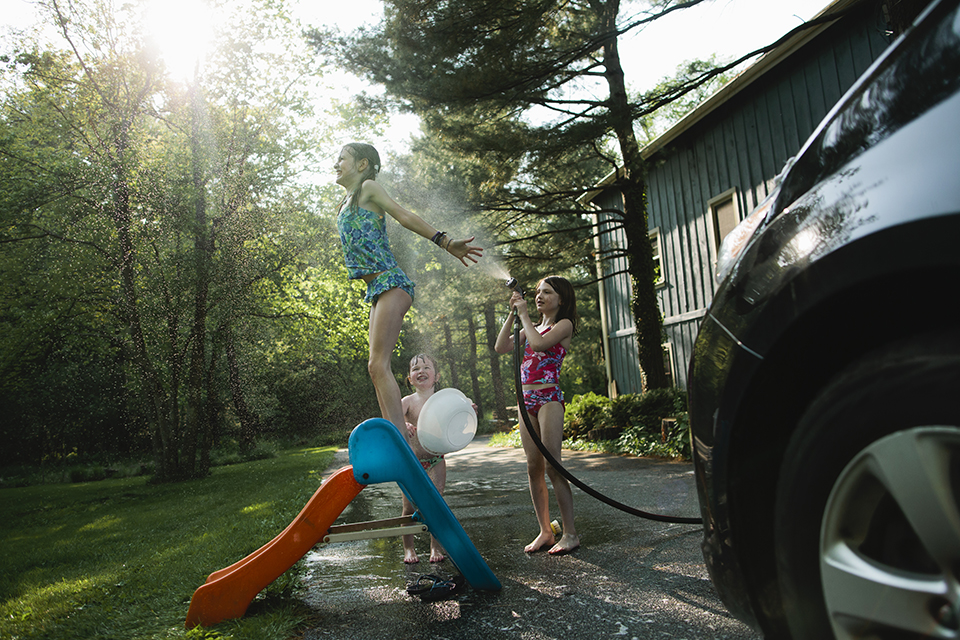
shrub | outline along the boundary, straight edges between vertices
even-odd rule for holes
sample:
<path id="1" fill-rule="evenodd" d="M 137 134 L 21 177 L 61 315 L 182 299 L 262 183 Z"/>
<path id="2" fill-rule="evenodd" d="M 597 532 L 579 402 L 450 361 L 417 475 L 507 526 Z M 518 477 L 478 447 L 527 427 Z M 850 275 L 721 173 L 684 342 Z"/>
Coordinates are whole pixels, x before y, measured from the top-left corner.
<path id="1" fill-rule="evenodd" d="M 651 390 L 643 394 L 625 394 L 613 400 L 591 393 L 576 396 L 566 405 L 564 429 L 564 448 L 573 450 L 600 451 L 610 453 L 623 453 L 636 456 L 653 456 L 671 459 L 691 459 L 689 418 L 686 409 L 686 393 L 679 389 Z M 590 442 L 584 438 L 591 429 L 622 428 L 623 432 L 618 439 Z M 507 433 L 495 435 L 491 440 L 492 446 L 520 447 L 519 426 Z M 666 434 L 662 433 L 662 418 L 675 418 L 676 421 Z"/>
<path id="2" fill-rule="evenodd" d="M 610 419 L 611 399 L 590 392 L 589 393 L 575 396 L 566 406 L 564 418 L 564 439 L 582 439 L 591 430 L 604 426 Z"/>
<path id="3" fill-rule="evenodd" d="M 277 457 L 280 452 L 280 447 L 277 442 L 269 441 L 258 441 L 248 450 L 242 453 L 242 458 L 244 462 L 269 459 Z"/>
<path id="4" fill-rule="evenodd" d="M 640 399 L 635 417 L 635 424 L 641 424 L 654 429 L 659 433 L 661 420 L 668 417 L 675 417 L 682 413 L 686 412 L 686 395 L 684 391 L 676 388 L 650 390 L 643 394 Z"/>
<path id="5" fill-rule="evenodd" d="M 649 391 L 640 396 L 630 417 L 630 426 L 622 433 L 618 444 L 623 452 L 638 456 L 647 455 L 671 458 L 689 458 L 691 454 L 689 438 L 689 421 L 686 409 L 686 393 L 679 389 L 659 389 Z M 662 431 L 662 418 L 676 418 L 676 423 L 665 435 Z"/>
<path id="6" fill-rule="evenodd" d="M 611 401 L 610 412 L 610 416 L 613 427 L 624 429 L 628 428 L 636 422 L 634 416 L 638 413 L 642 396 L 637 394 L 625 394 L 619 396 Z"/>
<path id="7" fill-rule="evenodd" d="M 621 436 L 617 445 L 620 452 L 638 456 L 653 456 L 674 459 L 690 459 L 692 454 L 690 439 L 690 432 L 688 416 L 685 412 L 682 416 L 678 416 L 676 424 L 669 432 L 665 441 L 660 434 L 644 433 L 640 428 L 632 428 L 625 431 Z"/>
<path id="8" fill-rule="evenodd" d="M 71 483 L 80 483 L 98 481 L 106 479 L 107 475 L 105 468 L 100 465 L 91 465 L 93 466 L 77 467 L 71 468 L 67 474 Z"/>

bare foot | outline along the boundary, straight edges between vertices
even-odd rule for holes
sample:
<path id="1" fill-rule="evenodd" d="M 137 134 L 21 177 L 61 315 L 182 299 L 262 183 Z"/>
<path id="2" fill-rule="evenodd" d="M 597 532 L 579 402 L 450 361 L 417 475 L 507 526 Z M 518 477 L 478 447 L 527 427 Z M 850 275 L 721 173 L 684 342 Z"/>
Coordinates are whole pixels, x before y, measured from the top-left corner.
<path id="1" fill-rule="evenodd" d="M 430 560 L 431 563 L 440 563 L 444 561 L 445 557 L 443 553 L 440 549 L 431 549 L 431 553 Z"/>
<path id="2" fill-rule="evenodd" d="M 527 545 L 524 549 L 524 553 L 533 553 L 541 550 L 555 543 L 555 537 L 552 533 L 546 534 L 541 532 L 534 541 Z"/>
<path id="3" fill-rule="evenodd" d="M 580 541 L 578 535 L 572 534 L 564 533 L 559 542 L 551 548 L 548 552 L 551 555 L 564 555 L 570 553 L 580 547 Z"/>
<path id="4" fill-rule="evenodd" d="M 414 549 L 405 549 L 404 559 L 404 563 L 409 564 L 415 564 L 419 563 L 419 557 Z"/>

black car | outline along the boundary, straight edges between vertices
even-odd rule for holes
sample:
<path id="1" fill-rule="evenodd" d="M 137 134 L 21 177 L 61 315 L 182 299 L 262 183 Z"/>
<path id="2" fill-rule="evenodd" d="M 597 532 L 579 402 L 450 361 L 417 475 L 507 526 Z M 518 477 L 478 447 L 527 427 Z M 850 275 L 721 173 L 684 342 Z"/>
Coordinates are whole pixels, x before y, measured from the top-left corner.
<path id="1" fill-rule="evenodd" d="M 813 639 L 840 638 L 960 638 L 960 297 L 960 13 L 957 0 L 934 1 L 835 106 L 781 175 L 774 193 L 724 241 L 719 265 L 721 284 L 700 330 L 690 367 L 688 390 L 697 481 L 704 526 L 703 554 L 720 597 L 733 614 L 771 638 Z"/>

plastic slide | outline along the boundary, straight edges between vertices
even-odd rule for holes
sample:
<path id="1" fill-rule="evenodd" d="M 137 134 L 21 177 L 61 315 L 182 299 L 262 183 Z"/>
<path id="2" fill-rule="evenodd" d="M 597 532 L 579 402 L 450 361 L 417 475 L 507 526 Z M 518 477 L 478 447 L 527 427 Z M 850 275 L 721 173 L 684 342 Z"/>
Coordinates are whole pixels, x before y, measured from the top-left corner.
<path id="1" fill-rule="evenodd" d="M 324 481 L 292 523 L 271 541 L 239 562 L 212 573 L 192 597 L 185 624 L 187 628 L 214 625 L 224 620 L 243 616 L 253 598 L 288 569 L 324 538 L 335 520 L 367 484 L 395 481 L 417 506 L 420 518 L 439 541 L 472 587 L 482 590 L 501 590 L 501 584 L 485 562 L 397 429 L 385 419 L 370 419 L 355 428 L 349 439 L 349 454 L 353 466 L 344 467 Z"/>
<path id="2" fill-rule="evenodd" d="M 395 427 L 387 420 L 378 418 L 367 420 L 355 428 L 349 439 L 348 448 L 354 475 L 357 483 L 370 484 L 395 481 L 417 507 L 420 517 L 474 589 L 497 591 L 503 587 L 482 557 L 434 485 L 409 446 Z"/>
<path id="3" fill-rule="evenodd" d="M 364 487 L 355 480 L 350 466 L 342 468 L 324 481 L 291 524 L 271 541 L 239 562 L 211 574 L 203 585 L 194 592 L 184 626 L 192 628 L 198 625 L 211 626 L 225 620 L 243 616 L 252 599 L 263 589 L 286 571 L 323 538 L 335 520 Z"/>

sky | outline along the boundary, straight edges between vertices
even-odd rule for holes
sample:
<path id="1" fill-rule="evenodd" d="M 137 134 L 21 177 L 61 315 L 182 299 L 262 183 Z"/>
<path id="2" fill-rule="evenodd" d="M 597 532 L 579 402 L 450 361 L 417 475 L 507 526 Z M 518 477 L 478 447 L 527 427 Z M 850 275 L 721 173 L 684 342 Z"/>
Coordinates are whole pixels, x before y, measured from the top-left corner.
<path id="1" fill-rule="evenodd" d="M 833 0 L 710 0 L 693 8 L 676 12 L 622 38 L 619 49 L 629 89 L 640 91 L 652 86 L 665 76 L 673 75 L 677 66 L 687 60 L 707 57 L 715 53 L 722 59 L 732 59 L 776 40 L 785 33 L 818 13 Z M 321 2 L 317 0 L 291 0 L 297 17 L 306 25 L 335 24 L 346 32 L 366 23 L 375 23 L 381 14 L 381 0 L 351 0 L 347 2 Z M 19 28 L 33 23 L 34 8 L 30 0 L 4 0 L 5 10 L 0 22 Z M 403 143 L 416 129 L 417 119 L 410 115 L 396 118 L 388 135 L 396 144 L 396 150 L 402 150 Z M 175 6 L 174 0 L 163 0 L 163 7 Z M 630 3 L 624 1 L 624 12 L 629 11 Z"/>
<path id="2" fill-rule="evenodd" d="M 653 85 L 665 75 L 671 75 L 677 66 L 685 60 L 708 57 L 714 52 L 731 59 L 770 43 L 825 8 L 833 0 L 710 0 L 694 8 L 677 12 L 625 37 L 621 42 L 621 53 L 628 83 L 640 88 Z M 336 23 L 345 31 L 374 20 L 380 16 L 380 0 L 353 0 L 340 6 L 348 7 L 338 11 L 327 3 L 303 0 L 297 12 L 304 23 Z M 632 3 L 624 2 L 624 14 Z"/>

